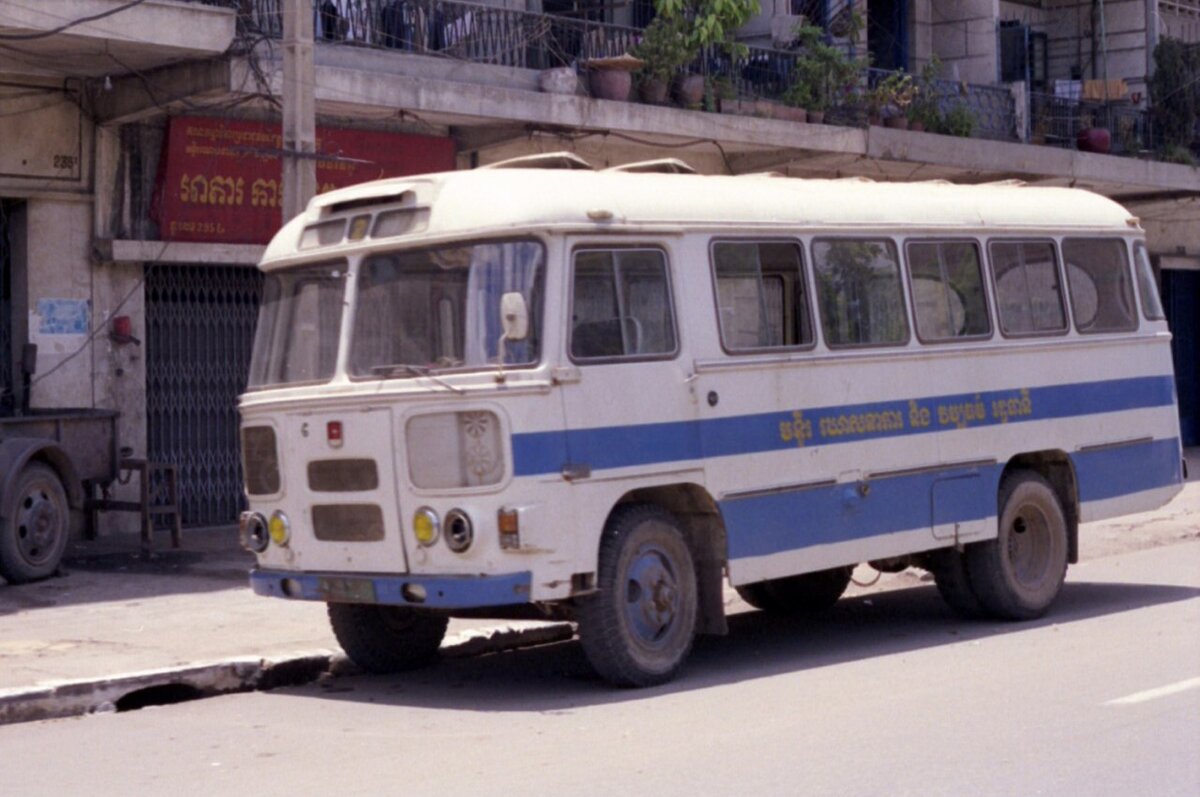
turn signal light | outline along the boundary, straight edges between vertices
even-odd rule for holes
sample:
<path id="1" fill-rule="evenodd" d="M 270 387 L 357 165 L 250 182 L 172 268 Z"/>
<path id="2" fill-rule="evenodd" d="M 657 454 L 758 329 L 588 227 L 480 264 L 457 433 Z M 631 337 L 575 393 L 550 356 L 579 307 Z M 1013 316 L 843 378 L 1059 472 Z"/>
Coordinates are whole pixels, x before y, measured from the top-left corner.
<path id="1" fill-rule="evenodd" d="M 499 540 L 501 549 L 516 549 L 520 548 L 519 527 L 519 512 L 515 509 L 502 508 L 498 511 L 497 522 L 499 533 Z"/>

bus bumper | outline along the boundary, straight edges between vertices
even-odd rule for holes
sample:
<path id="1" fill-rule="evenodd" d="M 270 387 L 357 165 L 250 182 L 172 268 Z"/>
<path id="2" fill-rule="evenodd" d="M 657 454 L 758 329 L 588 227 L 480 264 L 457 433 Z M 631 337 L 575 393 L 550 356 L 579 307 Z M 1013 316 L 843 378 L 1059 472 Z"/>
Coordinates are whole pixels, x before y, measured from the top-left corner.
<path id="1" fill-rule="evenodd" d="M 444 609 L 480 608 L 528 603 L 530 598 L 531 575 L 530 571 L 488 576 L 402 575 L 396 576 L 332 573 L 304 573 L 256 569 L 250 572 L 250 585 L 254 593 L 263 596 L 329 602 L 374 604 Z"/>

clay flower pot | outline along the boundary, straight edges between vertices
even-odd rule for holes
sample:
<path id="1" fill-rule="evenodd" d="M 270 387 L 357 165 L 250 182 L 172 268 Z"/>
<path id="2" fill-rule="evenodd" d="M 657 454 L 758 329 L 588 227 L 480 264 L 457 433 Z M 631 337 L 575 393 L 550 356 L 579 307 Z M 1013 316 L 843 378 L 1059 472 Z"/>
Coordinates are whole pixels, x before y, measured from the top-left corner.
<path id="1" fill-rule="evenodd" d="M 639 95 L 642 102 L 647 104 L 660 105 L 667 104 L 670 86 L 668 82 L 657 78 L 643 78 L 639 84 Z"/>
<path id="2" fill-rule="evenodd" d="M 1077 135 L 1076 144 L 1079 151 L 1103 154 L 1109 153 L 1111 149 L 1111 136 L 1110 131 L 1104 128 L 1093 127 L 1081 129 Z"/>
<path id="3" fill-rule="evenodd" d="M 588 73 L 588 79 L 589 91 L 594 98 L 617 101 L 624 101 L 628 100 L 632 86 L 632 73 L 625 70 L 601 69 L 591 69 Z"/>
<path id="4" fill-rule="evenodd" d="M 684 107 L 697 107 L 702 103 L 704 95 L 704 77 L 700 75 L 687 74 L 677 77 L 674 83 L 674 91 L 677 102 Z"/>

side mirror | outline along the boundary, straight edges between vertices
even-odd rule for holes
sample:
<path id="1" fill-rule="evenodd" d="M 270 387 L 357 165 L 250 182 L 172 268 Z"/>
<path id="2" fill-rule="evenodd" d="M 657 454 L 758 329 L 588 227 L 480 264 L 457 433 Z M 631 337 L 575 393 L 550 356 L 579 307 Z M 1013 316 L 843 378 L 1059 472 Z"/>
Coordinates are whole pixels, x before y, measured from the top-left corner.
<path id="1" fill-rule="evenodd" d="M 500 305 L 501 321 L 503 333 L 503 339 L 507 341 L 518 341 L 523 340 L 528 336 L 529 326 L 528 308 L 524 296 L 518 292 L 509 292 L 502 295 Z"/>

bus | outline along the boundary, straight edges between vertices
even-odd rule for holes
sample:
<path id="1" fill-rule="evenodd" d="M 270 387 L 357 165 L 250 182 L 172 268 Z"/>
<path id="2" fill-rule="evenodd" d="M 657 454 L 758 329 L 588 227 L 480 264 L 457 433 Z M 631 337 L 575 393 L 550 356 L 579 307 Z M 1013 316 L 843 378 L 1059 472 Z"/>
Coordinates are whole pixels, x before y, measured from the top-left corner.
<path id="1" fill-rule="evenodd" d="M 663 683 L 679 673 L 697 634 L 726 634 L 725 583 L 760 610 L 790 615 L 818 611 L 839 600 L 860 562 L 885 571 L 924 568 L 955 612 L 1025 621 L 1050 609 L 1078 552 L 1080 523 L 1163 506 L 1182 488 L 1184 471 L 1168 332 L 1139 222 L 1115 202 L 1086 191 L 1005 183 L 974 185 L 699 175 L 675 159 L 596 169 L 564 152 L 516 159 L 477 169 L 383 180 L 321 194 L 277 233 L 261 260 L 265 283 L 240 431 L 249 508 L 240 520 L 242 543 L 258 557 L 250 582 L 257 595 L 326 602 L 334 635 L 351 660 L 370 673 L 421 666 L 436 655 L 450 617 L 570 619 L 590 664 L 607 682 L 632 687 Z"/>

